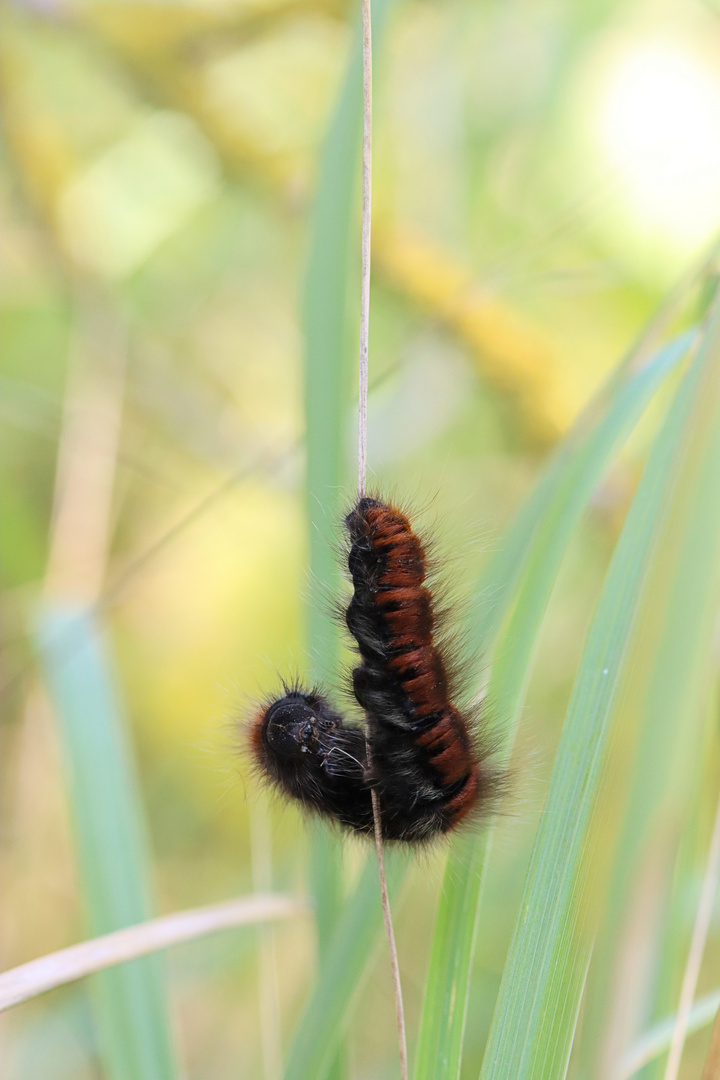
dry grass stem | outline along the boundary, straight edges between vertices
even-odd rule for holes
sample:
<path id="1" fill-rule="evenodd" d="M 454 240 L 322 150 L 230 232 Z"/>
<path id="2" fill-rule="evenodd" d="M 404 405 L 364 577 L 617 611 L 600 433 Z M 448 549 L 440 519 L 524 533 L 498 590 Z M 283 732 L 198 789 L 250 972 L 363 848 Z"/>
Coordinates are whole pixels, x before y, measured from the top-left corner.
<path id="1" fill-rule="evenodd" d="M 77 287 L 75 296 L 73 334 L 60 440 L 58 450 L 51 541 L 45 583 L 45 593 L 50 599 L 69 598 L 89 606 L 99 598 L 104 578 L 111 521 L 112 499 L 122 416 L 127 355 L 126 328 L 107 309 L 103 301 Z"/>
<path id="2" fill-rule="evenodd" d="M 358 421 L 358 496 L 362 497 L 366 490 L 367 454 L 367 419 L 369 320 L 371 254 L 372 158 L 372 49 L 371 0 L 361 0 L 362 8 L 363 120 L 362 181 L 361 260 L 361 299 L 360 322 Z"/>
<path id="3" fill-rule="evenodd" d="M 154 919 L 98 937 L 41 957 L 0 974 L 0 1010 L 4 1010 L 47 991 L 110 967 L 222 930 L 242 925 L 259 923 L 296 916 L 308 912 L 309 908 L 304 900 L 288 896 L 269 894 L 260 894 L 240 899 L 201 907 Z"/>
<path id="4" fill-rule="evenodd" d="M 362 498 L 366 491 L 367 457 L 367 423 L 369 316 L 371 256 L 372 135 L 372 47 L 371 0 L 361 0 L 362 14 L 363 120 L 361 256 L 361 299 L 359 367 L 358 426 L 358 497 Z M 371 796 L 373 811 L 375 841 L 384 925 L 388 946 L 393 984 L 401 1071 L 401 1080 L 407 1080 L 408 1073 L 404 1010 L 397 952 L 386 880 L 381 823 L 381 810 L 377 794 L 373 789 Z M 371 750 L 366 724 L 367 766 L 371 767 Z"/>

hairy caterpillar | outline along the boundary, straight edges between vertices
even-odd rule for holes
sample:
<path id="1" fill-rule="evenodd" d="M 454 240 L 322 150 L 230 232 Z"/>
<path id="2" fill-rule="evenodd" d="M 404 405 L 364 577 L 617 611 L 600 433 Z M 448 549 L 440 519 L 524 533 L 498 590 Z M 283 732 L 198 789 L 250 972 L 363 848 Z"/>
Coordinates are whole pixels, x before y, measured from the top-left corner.
<path id="1" fill-rule="evenodd" d="M 490 762 L 492 748 L 453 703 L 447 666 L 436 638 L 436 615 L 426 579 L 426 554 L 405 513 L 377 498 L 361 498 L 345 519 L 349 540 L 348 565 L 355 592 L 346 613 L 346 623 L 357 644 L 361 662 L 353 671 L 353 694 L 367 716 L 370 761 L 363 729 L 348 724 L 320 692 L 294 687 L 260 711 L 251 726 L 251 748 L 258 769 L 285 794 L 354 831 L 367 834 L 373 827 L 370 791 L 374 787 L 379 795 L 383 836 L 388 840 L 419 842 L 450 831 L 472 812 L 490 809 L 502 787 L 502 775 Z"/>

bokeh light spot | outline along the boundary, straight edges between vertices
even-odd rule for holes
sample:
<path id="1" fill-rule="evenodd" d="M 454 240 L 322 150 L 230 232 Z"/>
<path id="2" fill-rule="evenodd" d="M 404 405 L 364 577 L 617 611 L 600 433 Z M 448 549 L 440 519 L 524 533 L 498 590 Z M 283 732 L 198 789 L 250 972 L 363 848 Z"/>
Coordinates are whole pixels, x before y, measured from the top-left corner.
<path id="1" fill-rule="evenodd" d="M 706 237 L 720 222 L 720 77 L 687 48 L 664 39 L 624 48 L 610 64 L 600 99 L 600 135 L 604 149 L 633 203 L 634 209 L 644 223 L 654 226 L 681 245 L 692 244 Z"/>

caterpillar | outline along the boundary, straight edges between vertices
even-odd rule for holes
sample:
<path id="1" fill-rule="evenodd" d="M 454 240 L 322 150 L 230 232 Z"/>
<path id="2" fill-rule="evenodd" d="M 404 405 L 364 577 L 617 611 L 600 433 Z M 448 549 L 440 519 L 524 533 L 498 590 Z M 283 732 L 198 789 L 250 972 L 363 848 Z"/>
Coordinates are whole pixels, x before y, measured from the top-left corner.
<path id="1" fill-rule="evenodd" d="M 355 832 L 368 833 L 374 829 L 370 789 L 378 791 L 383 836 L 387 840 L 422 842 L 452 830 L 473 813 L 491 809 L 503 787 L 503 773 L 491 763 L 493 744 L 453 702 L 452 681 L 437 635 L 437 617 L 428 585 L 425 549 L 402 511 L 378 498 L 362 497 L 344 519 L 349 538 L 348 565 L 354 591 L 345 618 L 361 659 L 352 674 L 353 694 L 366 715 L 368 755 L 364 730 L 347 723 L 318 689 L 307 692 L 300 686 L 286 687 L 284 696 L 265 705 L 251 723 L 251 750 L 258 770 L 286 795 Z"/>

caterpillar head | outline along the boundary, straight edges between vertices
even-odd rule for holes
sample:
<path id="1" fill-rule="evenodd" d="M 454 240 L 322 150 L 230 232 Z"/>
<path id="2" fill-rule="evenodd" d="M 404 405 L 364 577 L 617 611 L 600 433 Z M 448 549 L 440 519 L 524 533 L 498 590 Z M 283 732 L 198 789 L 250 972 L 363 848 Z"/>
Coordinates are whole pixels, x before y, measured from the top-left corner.
<path id="1" fill-rule="evenodd" d="M 316 729 L 326 725 L 321 714 L 309 704 L 309 696 L 294 692 L 274 702 L 267 709 L 262 718 L 261 738 L 268 752 L 285 761 L 299 760 L 300 755 L 317 751 L 317 742 Z"/>
<path id="2" fill-rule="evenodd" d="M 372 821 L 369 791 L 365 781 L 365 744 L 363 731 L 357 727 L 349 726 L 322 695 L 314 690 L 306 692 L 300 687 L 285 688 L 285 695 L 266 704 L 256 714 L 250 725 L 248 743 L 260 779 L 270 782 L 281 794 L 302 803 L 306 808 L 365 831 Z"/>

